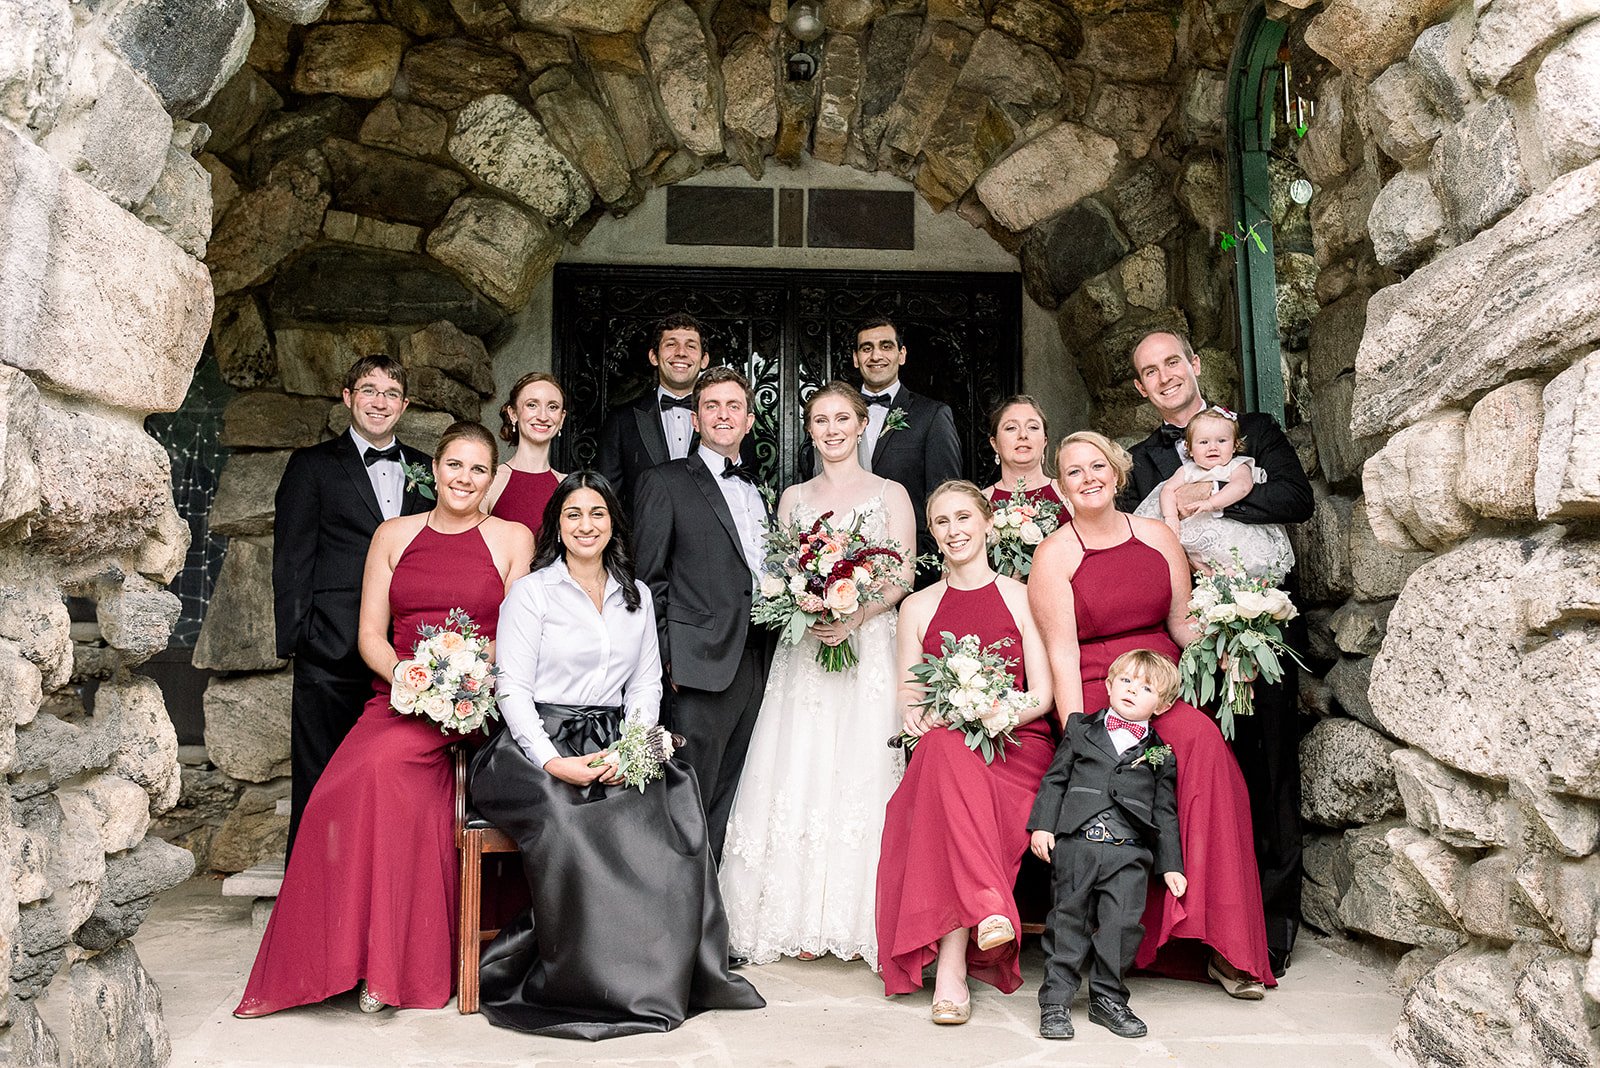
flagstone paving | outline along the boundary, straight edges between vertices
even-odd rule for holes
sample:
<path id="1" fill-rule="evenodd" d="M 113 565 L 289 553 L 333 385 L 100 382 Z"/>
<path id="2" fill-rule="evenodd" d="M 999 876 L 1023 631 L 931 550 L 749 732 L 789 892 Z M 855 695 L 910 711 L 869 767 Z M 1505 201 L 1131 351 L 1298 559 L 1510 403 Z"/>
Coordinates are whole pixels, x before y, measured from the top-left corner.
<path id="1" fill-rule="evenodd" d="M 357 1013 L 353 996 L 246 1022 L 231 1017 L 257 947 L 249 899 L 223 898 L 216 880 L 196 878 L 159 899 L 134 941 L 141 958 L 162 989 L 176 1067 L 239 1068 L 262 1066 L 445 1066 L 479 1068 L 507 1065 L 747 1066 L 752 1065 L 998 1065 L 1027 1064 L 1207 1068 L 1248 1068 L 1271 1065 L 1292 1068 L 1370 1068 L 1396 1065 L 1387 1040 L 1401 1009 L 1384 970 L 1336 950 L 1324 940 L 1303 940 L 1282 986 L 1260 1003 L 1231 1002 L 1214 986 L 1159 979 L 1132 979 L 1133 1006 L 1151 1027 L 1147 1039 L 1124 1041 L 1087 1022 L 1082 1001 L 1073 1010 L 1079 1036 L 1071 1042 L 1046 1042 L 1035 1035 L 1040 952 L 1031 939 L 1024 956 L 1025 987 L 1010 998 L 978 986 L 971 1024 L 939 1028 L 929 1023 L 927 994 L 885 1000 L 878 980 L 861 963 L 787 961 L 744 970 L 769 1001 L 764 1011 L 711 1013 L 691 1020 L 672 1034 L 635 1036 L 594 1044 L 532 1037 L 492 1027 L 479 1016 L 462 1017 L 454 1011 L 389 1010 L 372 1017 Z"/>

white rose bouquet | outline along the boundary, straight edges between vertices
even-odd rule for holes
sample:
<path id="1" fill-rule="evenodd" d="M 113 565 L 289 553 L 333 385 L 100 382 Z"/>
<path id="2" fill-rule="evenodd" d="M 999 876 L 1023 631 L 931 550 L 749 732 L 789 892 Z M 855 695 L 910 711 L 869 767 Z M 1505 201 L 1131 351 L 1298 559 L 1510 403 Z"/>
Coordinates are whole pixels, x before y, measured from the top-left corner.
<path id="1" fill-rule="evenodd" d="M 1039 704 L 1036 697 L 1015 688 L 1015 682 L 1008 668 L 1012 662 L 999 651 L 1010 643 L 1009 639 L 983 647 L 971 633 L 958 639 L 951 632 L 941 632 L 942 647 L 939 655 L 924 653 L 923 662 L 911 668 L 911 676 L 923 687 L 924 699 L 916 703 L 952 730 L 962 731 L 968 748 L 981 753 L 987 765 L 997 756 L 1004 762 L 1004 744 L 1021 745 L 1012 732 L 1019 724 L 1021 715 Z M 910 751 L 918 739 L 903 733 L 889 741 Z"/>
<path id="2" fill-rule="evenodd" d="M 498 715 L 494 699 L 495 681 L 500 671 L 489 659 L 489 640 L 481 635 L 472 619 L 460 607 L 450 610 L 442 626 L 422 625 L 410 659 L 401 660 L 394 669 L 390 703 L 399 713 L 423 716 L 437 723 L 443 733 L 469 733 L 483 727 L 487 718 Z"/>
<path id="3" fill-rule="evenodd" d="M 1000 573 L 1025 581 L 1030 572 L 1034 553 L 1038 545 L 1059 526 L 1062 505 L 1041 495 L 1030 496 L 1026 489 L 1025 480 L 1019 479 L 1016 490 L 1010 499 L 995 508 L 988 538 L 988 552 L 991 564 Z"/>
<path id="4" fill-rule="evenodd" d="M 1299 614 L 1285 591 L 1244 575 L 1242 566 L 1237 575 L 1220 572 L 1198 578 L 1191 598 L 1188 615 L 1198 623 L 1202 637 L 1185 648 L 1179 663 L 1183 699 L 1198 707 L 1209 705 L 1216 697 L 1219 726 L 1225 738 L 1232 739 L 1235 734 L 1234 717 L 1254 714 L 1253 679 L 1274 683 L 1282 679 L 1281 653 L 1306 666 L 1284 640 L 1281 625 Z"/>
<path id="5" fill-rule="evenodd" d="M 618 769 L 624 788 L 632 787 L 643 793 L 647 783 L 663 777 L 663 767 L 685 740 L 659 725 L 647 725 L 640 721 L 629 719 L 619 740 L 608 750 L 589 762 L 589 767 L 599 767 L 605 764 L 615 765 Z"/>
<path id="6" fill-rule="evenodd" d="M 781 642 L 797 645 L 809 624 L 839 622 L 856 614 L 866 605 L 882 600 L 890 584 L 910 588 L 901 572 L 904 556 L 898 542 L 872 543 L 861 533 L 862 517 L 845 530 L 836 529 L 830 522 L 833 513 L 828 511 L 803 531 L 797 524 L 776 522 L 764 537 L 765 557 L 758 598 L 752 608 L 752 620 L 778 632 Z M 817 660 L 827 671 L 841 671 L 855 666 L 858 660 L 849 638 L 834 647 L 819 642 Z"/>

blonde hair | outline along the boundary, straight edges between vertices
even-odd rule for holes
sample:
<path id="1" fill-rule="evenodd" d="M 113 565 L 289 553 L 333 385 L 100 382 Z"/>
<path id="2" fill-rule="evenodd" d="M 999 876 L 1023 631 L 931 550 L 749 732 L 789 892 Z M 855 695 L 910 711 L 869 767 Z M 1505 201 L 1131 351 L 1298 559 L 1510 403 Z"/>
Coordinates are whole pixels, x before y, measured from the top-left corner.
<path id="1" fill-rule="evenodd" d="M 1179 670 L 1171 659 L 1160 653 L 1147 649 L 1134 649 L 1120 655 L 1109 666 L 1106 677 L 1108 682 L 1120 674 L 1148 683 L 1154 687 L 1163 709 L 1168 708 L 1176 701 L 1181 691 L 1181 680 Z"/>
<path id="2" fill-rule="evenodd" d="M 1126 487 L 1132 470 L 1132 459 L 1127 450 L 1106 436 L 1097 432 L 1084 430 L 1075 432 L 1065 437 L 1056 449 L 1056 459 L 1058 471 L 1065 471 L 1060 456 L 1068 446 L 1081 443 L 1090 445 L 1099 450 L 1117 473 L 1116 490 L 1120 492 Z"/>
<path id="3" fill-rule="evenodd" d="M 993 518 L 993 504 L 976 484 L 964 479 L 950 479 L 939 484 L 928 494 L 925 504 L 925 517 L 928 523 L 932 523 L 932 505 L 937 498 L 946 493 L 957 493 L 965 495 L 971 499 L 977 511 L 987 520 Z"/>

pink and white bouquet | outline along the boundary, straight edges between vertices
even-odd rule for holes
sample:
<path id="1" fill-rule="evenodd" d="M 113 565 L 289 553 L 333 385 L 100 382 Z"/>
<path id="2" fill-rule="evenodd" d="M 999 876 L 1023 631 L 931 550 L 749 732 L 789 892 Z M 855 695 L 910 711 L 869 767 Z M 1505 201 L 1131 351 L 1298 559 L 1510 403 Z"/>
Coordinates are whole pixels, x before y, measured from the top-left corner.
<path id="1" fill-rule="evenodd" d="M 1196 707 L 1206 706 L 1218 697 L 1217 714 L 1222 735 L 1231 740 L 1235 735 L 1235 717 L 1254 714 L 1253 681 L 1258 678 L 1268 683 L 1277 683 L 1283 676 L 1281 653 L 1306 666 L 1285 642 L 1281 625 L 1299 614 L 1285 591 L 1244 575 L 1242 566 L 1237 574 L 1218 572 L 1197 578 L 1187 614 L 1199 627 L 1202 636 L 1185 648 L 1179 662 L 1183 699 Z"/>
<path id="2" fill-rule="evenodd" d="M 868 604 L 882 601 L 891 583 L 909 589 L 909 582 L 901 575 L 904 555 L 896 542 L 873 543 L 861 533 L 863 515 L 845 529 L 833 527 L 831 510 L 804 529 L 793 523 L 775 522 L 763 539 L 766 552 L 758 597 L 752 608 L 752 620 L 778 632 L 782 643 L 797 645 L 809 624 L 841 622 L 857 614 Z M 849 638 L 833 647 L 820 642 L 816 660 L 828 671 L 841 671 L 855 666 L 859 660 Z"/>
<path id="3" fill-rule="evenodd" d="M 499 670 L 489 656 L 489 640 L 481 635 L 469 615 L 460 608 L 450 610 L 442 626 L 422 625 L 411 658 L 399 662 L 395 668 L 390 702 L 397 712 L 425 717 L 437 723 L 443 733 L 469 733 L 483 727 L 487 717 L 498 716 L 493 693 Z"/>
<path id="4" fill-rule="evenodd" d="M 952 730 L 962 731 L 968 748 L 980 753 L 988 765 L 998 756 L 1004 762 L 1004 744 L 1021 745 L 1012 732 L 1020 724 L 1022 714 L 1039 705 L 1036 696 L 1017 689 L 1009 668 L 1012 663 L 1000 650 L 1012 642 L 1009 638 L 983 647 L 975 634 L 957 638 L 950 632 L 941 632 L 942 645 L 940 655 L 924 653 L 922 663 L 911 668 L 911 675 L 923 688 L 924 697 L 917 704 Z M 909 752 L 918 739 L 902 733 L 897 740 Z"/>
<path id="5" fill-rule="evenodd" d="M 995 507 L 988 539 L 988 552 L 991 564 L 1000 573 L 1025 581 L 1030 573 L 1034 553 L 1038 545 L 1059 526 L 1062 505 L 1041 495 L 1029 495 L 1024 480 L 1019 479 L 1016 490 L 1010 499 Z"/>

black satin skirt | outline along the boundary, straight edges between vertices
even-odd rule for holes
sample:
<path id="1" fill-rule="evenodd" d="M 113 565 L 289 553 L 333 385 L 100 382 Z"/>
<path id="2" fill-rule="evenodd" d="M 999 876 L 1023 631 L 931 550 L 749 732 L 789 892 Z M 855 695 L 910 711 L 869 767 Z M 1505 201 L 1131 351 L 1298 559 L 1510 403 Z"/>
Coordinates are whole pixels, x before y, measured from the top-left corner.
<path id="1" fill-rule="evenodd" d="M 727 970 L 728 928 L 697 784 L 692 771 L 675 760 L 644 790 L 595 785 L 579 789 L 548 774 L 525 755 L 507 729 L 500 732 L 471 761 L 470 791 L 475 810 L 517 841 L 532 905 L 484 948 L 480 969 L 482 1014 L 497 1025 L 539 1035 L 593 1040 L 676 1029 L 687 1017 L 707 1009 L 761 1009 L 766 1003 L 750 983 Z M 618 736 L 621 708 L 539 704 L 546 730 L 564 757 L 594 751 Z"/>

